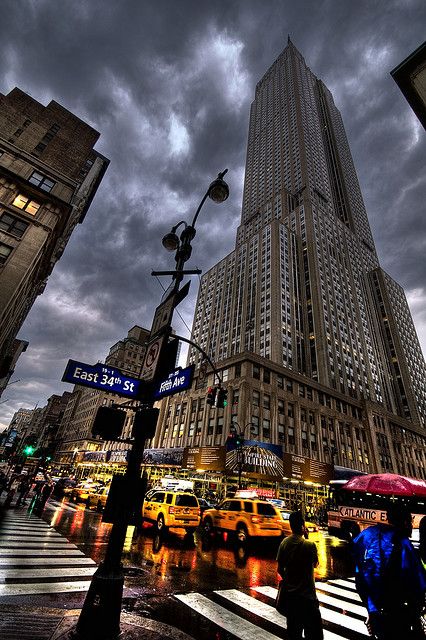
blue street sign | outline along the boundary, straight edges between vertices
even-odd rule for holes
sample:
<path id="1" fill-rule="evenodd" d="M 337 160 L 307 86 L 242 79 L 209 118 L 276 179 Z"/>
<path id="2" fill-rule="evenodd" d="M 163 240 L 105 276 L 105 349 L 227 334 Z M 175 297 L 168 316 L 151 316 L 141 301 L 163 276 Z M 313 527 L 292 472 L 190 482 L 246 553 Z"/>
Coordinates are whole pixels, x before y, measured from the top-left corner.
<path id="1" fill-rule="evenodd" d="M 160 383 L 156 390 L 154 392 L 154 398 L 158 400 L 164 397 L 186 390 L 191 387 L 195 365 L 192 365 L 184 369 L 179 368 L 169 374 L 168 378 Z"/>
<path id="2" fill-rule="evenodd" d="M 137 398 L 142 382 L 138 379 L 127 377 L 121 370 L 102 363 L 98 363 L 94 366 L 85 363 L 69 360 L 61 381 L 84 386 L 116 394 L 122 396 L 132 398 Z"/>

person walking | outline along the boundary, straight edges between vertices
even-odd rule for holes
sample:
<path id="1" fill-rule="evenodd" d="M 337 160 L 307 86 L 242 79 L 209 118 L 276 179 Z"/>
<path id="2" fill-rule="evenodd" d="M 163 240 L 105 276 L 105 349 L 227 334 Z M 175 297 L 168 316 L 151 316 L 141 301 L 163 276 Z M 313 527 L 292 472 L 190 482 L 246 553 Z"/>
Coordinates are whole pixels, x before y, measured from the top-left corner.
<path id="1" fill-rule="evenodd" d="M 282 579 L 279 588 L 279 603 L 277 600 L 277 609 L 287 617 L 287 628 L 289 640 L 302 640 L 303 630 L 305 640 L 323 640 L 323 634 L 322 621 L 315 586 L 314 569 L 318 564 L 318 555 L 315 543 L 307 539 L 307 532 L 303 515 L 299 510 L 291 513 L 289 519 L 292 534 L 281 542 L 277 553 L 278 573 Z"/>
<path id="2" fill-rule="evenodd" d="M 30 489 L 30 478 L 26 475 L 22 475 L 17 490 L 18 497 L 15 506 L 19 506 L 22 504 L 26 505 L 25 501 L 27 496 Z"/>
<path id="3" fill-rule="evenodd" d="M 424 568 L 426 569 L 426 516 L 422 516 L 424 517 L 420 520 L 419 527 L 419 554 Z"/>
<path id="4" fill-rule="evenodd" d="M 426 573 L 414 548 L 409 539 L 412 531 L 412 518 L 409 508 L 402 504 L 395 504 L 387 510 L 387 523 L 381 523 L 367 528 L 358 535 L 353 542 L 355 561 L 355 571 L 356 589 L 369 614 L 366 622 L 369 633 L 378 640 L 419 640 L 425 638 L 421 623 L 421 616 L 424 606 L 426 587 Z"/>
<path id="5" fill-rule="evenodd" d="M 53 479 L 49 478 L 42 486 L 40 491 L 39 496 L 34 508 L 34 512 L 41 513 L 43 510 L 48 499 L 51 495 L 53 491 L 54 485 Z"/>

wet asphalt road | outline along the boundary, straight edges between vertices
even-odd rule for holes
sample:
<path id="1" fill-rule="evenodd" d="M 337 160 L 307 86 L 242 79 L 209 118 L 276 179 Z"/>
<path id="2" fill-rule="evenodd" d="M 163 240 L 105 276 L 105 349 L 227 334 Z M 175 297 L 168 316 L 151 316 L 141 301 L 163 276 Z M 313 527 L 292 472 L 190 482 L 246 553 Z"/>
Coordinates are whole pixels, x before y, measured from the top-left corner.
<path id="1" fill-rule="evenodd" d="M 183 533 L 172 531 L 161 537 L 157 535 L 154 527 L 146 527 L 141 535 L 137 536 L 133 527 L 129 527 L 123 554 L 127 587 L 138 597 L 146 595 L 150 597 L 169 595 L 176 592 L 203 591 L 228 588 L 242 588 L 263 584 L 276 585 L 277 579 L 275 558 L 278 542 L 264 539 L 243 548 L 235 545 L 231 539 L 225 540 L 221 537 L 207 540 L 197 531 L 194 536 L 185 537 Z M 69 503 L 67 499 L 48 501 L 42 518 L 54 527 L 95 561 L 100 562 L 104 556 L 111 525 L 102 523 L 101 515 L 80 504 Z M 317 544 L 320 564 L 316 571 L 316 579 L 340 578 L 354 575 L 348 544 L 321 532 L 310 536 Z"/>

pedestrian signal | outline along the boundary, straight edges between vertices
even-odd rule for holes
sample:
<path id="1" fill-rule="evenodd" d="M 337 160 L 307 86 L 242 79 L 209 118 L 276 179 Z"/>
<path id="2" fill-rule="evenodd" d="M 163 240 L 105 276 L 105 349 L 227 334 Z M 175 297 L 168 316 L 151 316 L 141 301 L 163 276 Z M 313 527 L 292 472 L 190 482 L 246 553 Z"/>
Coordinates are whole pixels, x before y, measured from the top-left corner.
<path id="1" fill-rule="evenodd" d="M 159 408 L 143 408 L 145 409 L 140 409 L 136 412 L 133 425 L 132 434 L 135 438 L 146 439 L 150 439 L 154 437 L 156 429 L 159 413 Z"/>
<path id="2" fill-rule="evenodd" d="M 98 436 L 105 440 L 115 440 L 120 439 L 126 417 L 126 412 L 122 410 L 104 406 L 98 408 L 92 427 L 92 434 L 94 437 Z"/>

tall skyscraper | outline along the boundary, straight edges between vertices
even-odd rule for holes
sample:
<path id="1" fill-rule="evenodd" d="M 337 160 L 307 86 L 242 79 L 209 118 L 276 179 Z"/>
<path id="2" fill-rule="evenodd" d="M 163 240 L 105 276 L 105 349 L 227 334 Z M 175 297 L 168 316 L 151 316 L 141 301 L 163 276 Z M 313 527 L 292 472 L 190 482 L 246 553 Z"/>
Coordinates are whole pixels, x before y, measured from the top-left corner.
<path id="1" fill-rule="evenodd" d="M 420 476 L 425 475 L 426 367 L 403 290 L 380 266 L 342 120 L 328 87 L 312 73 L 291 41 L 259 82 L 251 108 L 241 223 L 237 231 L 236 248 L 202 277 L 195 313 L 192 337 L 226 374 L 230 402 L 223 412 L 205 407 L 200 353 L 192 348 L 188 357 L 199 373 L 190 400 L 191 408 L 181 430 L 174 428 L 184 398 L 171 399 L 159 443 L 164 446 L 224 444 L 232 418 L 243 426 L 250 424 L 253 439 L 283 445 L 283 450 L 365 471 L 391 471 Z"/>
<path id="2" fill-rule="evenodd" d="M 0 393 L 14 369 L 14 365 L 25 343 L 14 340 L 37 296 L 43 292 L 47 279 L 63 252 L 76 225 L 82 222 L 110 161 L 93 149 L 100 134 L 53 100 L 46 107 L 16 87 L 7 95 L 0 94 Z"/>

